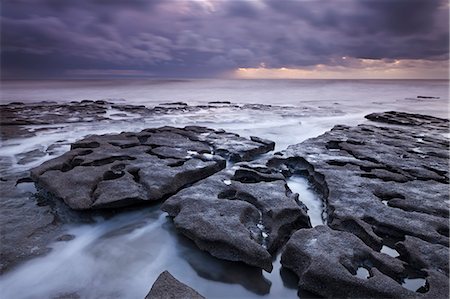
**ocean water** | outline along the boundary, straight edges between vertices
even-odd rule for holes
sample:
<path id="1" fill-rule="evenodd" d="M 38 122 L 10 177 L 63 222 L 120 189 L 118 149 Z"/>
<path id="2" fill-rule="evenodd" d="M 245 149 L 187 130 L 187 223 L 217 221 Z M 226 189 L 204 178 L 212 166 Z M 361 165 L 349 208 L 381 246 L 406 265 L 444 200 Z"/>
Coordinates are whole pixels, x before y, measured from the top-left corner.
<path id="1" fill-rule="evenodd" d="M 87 99 L 112 99 L 133 104 L 151 105 L 163 102 L 178 101 L 183 101 L 194 104 L 220 100 L 242 103 L 255 103 L 285 105 L 298 105 L 302 104 L 321 105 L 330 105 L 334 103 L 351 106 L 356 109 L 368 109 L 378 105 L 385 104 L 389 107 L 415 110 L 414 106 L 422 107 L 428 101 L 417 100 L 416 96 L 427 96 L 440 97 L 439 101 L 434 101 L 441 108 L 434 110 L 430 107 L 427 112 L 442 115 L 448 112 L 449 80 L 221 80 L 217 79 L 175 80 L 114 79 L 116 80 L 71 80 L 49 81 L 1 81 L 1 103 L 7 103 L 13 101 L 33 102 L 42 101 L 55 101 L 62 102 Z"/>
<path id="2" fill-rule="evenodd" d="M 164 80 L 100 80 L 78 81 L 2 81 L 1 103 L 22 101 L 27 103 L 43 101 L 66 102 L 85 99 L 94 100 L 106 99 L 113 102 L 144 105 L 151 107 L 164 102 L 182 101 L 192 105 L 203 104 L 212 101 L 229 101 L 240 104 L 259 104 L 274 105 L 263 109 L 233 109 L 225 107 L 217 109 L 204 109 L 187 113 L 175 113 L 144 118 L 132 114 L 96 123 L 69 123 L 50 126 L 29 126 L 36 131 L 36 135 L 5 140 L 0 145 L 0 171 L 2 175 L 11 175 L 31 168 L 68 150 L 70 143 L 89 134 L 117 133 L 123 131 L 138 131 L 149 127 L 199 125 L 223 129 L 246 136 L 258 136 L 276 141 L 276 152 L 290 145 L 321 134 L 338 124 L 353 125 L 370 122 L 363 117 L 368 113 L 392 110 L 428 114 L 440 117 L 448 117 L 449 81 L 397 80 Z M 221 261 L 197 249 L 191 242 L 177 233 L 170 219 L 156 205 L 122 213 L 113 217 L 99 217 L 89 224 L 67 224 L 63 231 L 76 237 L 71 241 L 50 243 L 51 252 L 46 255 L 28 260 L 0 276 L 0 294 L 2 298 L 55 298 L 67 296 L 86 298 L 143 298 L 159 274 L 167 269 L 177 278 L 195 289 L 208 298 L 295 298 L 297 294 L 295 277 L 280 266 L 279 255 L 274 259 L 274 269 L 271 274 L 242 264 Z M 322 224 L 321 204 L 304 178 L 293 178 L 289 185 L 308 202 L 315 225 Z M 36 150 L 41 151 L 44 155 L 20 164 L 21 154 Z M 439 98 L 421 99 L 416 96 L 430 96 Z M 8 213 L 22 212 L 12 209 Z M 3 204 L 9 199 L 1 198 Z"/>

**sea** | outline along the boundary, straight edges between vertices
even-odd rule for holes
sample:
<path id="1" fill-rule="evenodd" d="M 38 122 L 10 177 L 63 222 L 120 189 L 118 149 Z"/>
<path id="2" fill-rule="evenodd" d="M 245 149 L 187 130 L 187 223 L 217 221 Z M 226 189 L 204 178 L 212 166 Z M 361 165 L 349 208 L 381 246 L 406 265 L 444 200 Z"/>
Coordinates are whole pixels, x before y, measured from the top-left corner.
<path id="1" fill-rule="evenodd" d="M 118 133 L 124 131 L 139 131 L 145 128 L 167 125 L 182 127 L 188 125 L 200 125 L 234 132 L 246 137 L 257 136 L 276 141 L 275 151 L 281 151 L 288 146 L 322 134 L 338 124 L 351 126 L 371 122 L 363 117 L 369 113 L 395 110 L 449 118 L 449 80 L 234 80 L 212 79 L 113 79 L 109 80 L 34 80 L 1 81 L 1 105 L 13 102 L 34 103 L 45 101 L 62 103 L 85 100 L 105 100 L 115 103 L 154 107 L 162 103 L 184 102 L 190 105 L 204 105 L 203 109 L 144 118 L 131 113 L 96 123 L 80 121 L 49 126 L 44 130 L 39 126 L 28 126 L 37 131 L 35 135 L 2 140 L 0 146 L 0 171 L 3 176 L 10 176 L 36 166 L 69 150 L 70 143 L 92 134 Z M 126 211 L 111 217 L 97 217 L 90 223 L 67 223 L 62 230 L 75 238 L 64 242 L 49 242 L 48 247 L 52 249 L 46 254 L 26 260 L 0 276 L 0 298 L 144 298 L 159 274 L 166 270 L 207 298 L 309 298 L 310 294 L 297 293 L 297 283 L 294 275 L 281 267 L 279 254 L 274 257 L 274 270 L 270 273 L 239 263 L 221 261 L 196 248 L 191 241 L 179 235 L 173 226 L 171 219 L 155 205 L 136 210 Z M 296 192 L 309 208 L 313 225 L 323 225 L 323 204 L 305 178 L 295 178 L 287 183 Z M 24 213 L 12 204 L 6 195 L 0 198 L 0 226 L 21 229 L 20 223 L 7 223 L 6 214 Z M 236 104 L 243 109 L 226 107 L 210 109 L 206 104 L 212 101 L 228 101 Z M 21 155 L 34 151 L 46 152 L 29 161 L 19 163 Z M 62 140 L 64 145 L 50 152 L 46 150 Z M 251 109 L 251 104 L 263 105 L 264 109 Z M 22 200 L 33 201 L 34 197 L 30 196 Z M 33 186 L 26 186 L 33 192 Z"/>

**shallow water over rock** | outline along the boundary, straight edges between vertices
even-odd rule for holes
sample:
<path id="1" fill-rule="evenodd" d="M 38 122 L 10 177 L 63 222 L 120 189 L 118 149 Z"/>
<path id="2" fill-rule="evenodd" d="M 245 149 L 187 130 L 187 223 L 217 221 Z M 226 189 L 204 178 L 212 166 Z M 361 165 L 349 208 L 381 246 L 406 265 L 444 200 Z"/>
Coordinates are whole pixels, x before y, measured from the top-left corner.
<path id="1" fill-rule="evenodd" d="M 56 242 L 52 246 L 53 250 L 47 255 L 30 260 L 16 270 L 4 275 L 0 281 L 0 289 L 4 298 L 51 298 L 59 295 L 72 293 L 77 294 L 82 298 L 143 298 L 158 275 L 165 270 L 169 270 L 174 276 L 183 278 L 183 282 L 208 298 L 255 298 L 263 295 L 267 298 L 281 298 L 294 297 L 297 291 L 295 280 L 291 273 L 284 273 L 279 262 L 279 255 L 275 261 L 272 273 L 267 273 L 257 268 L 238 263 L 219 260 L 196 248 L 193 242 L 176 233 L 171 221 L 158 205 L 135 211 L 126 212 L 108 219 L 98 218 L 95 223 L 73 227 L 68 226 L 64 233 L 74 236 L 73 240 Z M 33 292 L 28 293 L 21 290 L 32 288 Z"/>
<path id="2" fill-rule="evenodd" d="M 384 253 L 392 257 L 398 257 L 399 255 L 398 251 L 392 248 L 385 245 L 383 245 L 380 251 L 382 253 Z"/>
<path id="3" fill-rule="evenodd" d="M 325 224 L 326 214 L 322 200 L 318 196 L 306 178 L 299 175 L 293 175 L 286 180 L 287 184 L 292 191 L 299 194 L 299 200 L 305 204 L 308 209 L 308 215 L 309 215 L 312 227 Z"/>

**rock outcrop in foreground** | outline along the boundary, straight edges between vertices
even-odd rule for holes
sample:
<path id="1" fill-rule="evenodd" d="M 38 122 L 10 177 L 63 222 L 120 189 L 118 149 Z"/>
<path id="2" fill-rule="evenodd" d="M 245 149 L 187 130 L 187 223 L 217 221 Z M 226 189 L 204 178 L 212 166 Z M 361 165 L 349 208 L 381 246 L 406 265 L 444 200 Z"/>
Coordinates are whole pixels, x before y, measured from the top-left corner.
<path id="1" fill-rule="evenodd" d="M 300 277 L 299 287 L 324 296 L 351 297 L 384 297 L 409 298 L 422 295 L 432 298 L 443 298 L 448 295 L 449 219 L 449 187 L 448 183 L 449 159 L 448 120 L 404 113 L 389 112 L 370 115 L 366 118 L 383 123 L 396 124 L 391 126 L 360 125 L 356 127 L 337 126 L 323 135 L 290 147 L 278 157 L 271 160 L 268 164 L 288 163 L 298 171 L 306 174 L 322 194 L 327 206 L 328 226 L 332 228 L 318 227 L 311 230 L 299 230 L 288 242 L 282 257 L 282 265 L 291 269 Z M 366 268 L 370 276 L 366 281 L 353 276 L 359 267 Z M 388 247 L 395 248 L 400 256 L 396 257 L 378 253 Z M 406 291 L 407 281 L 424 281 L 423 285 L 418 285 Z"/>
<path id="2" fill-rule="evenodd" d="M 161 273 L 144 299 L 177 299 L 181 298 L 190 299 L 203 299 L 205 298 L 193 289 L 186 285 L 182 283 L 172 276 L 168 271 L 163 271 L 165 272 Z"/>
<path id="3" fill-rule="evenodd" d="M 116 135 L 94 135 L 72 144 L 70 151 L 59 157 L 48 161 L 31 170 L 31 177 L 40 186 L 61 199 L 72 208 L 80 210 L 86 209 L 120 207 L 147 201 L 156 201 L 164 199 L 186 186 L 214 174 L 226 166 L 226 159 L 233 161 L 249 160 L 258 155 L 273 150 L 275 143 L 257 138 L 245 139 L 235 134 L 199 127 L 187 127 L 183 129 L 170 127 L 163 127 L 156 129 L 147 129 L 137 133 L 123 133 Z"/>
<path id="4" fill-rule="evenodd" d="M 367 115 L 377 125 L 365 124 L 354 127 L 337 126 L 323 135 L 289 147 L 285 151 L 253 159 L 273 149 L 275 143 L 255 137 L 249 140 L 230 133 L 199 127 L 146 129 L 139 133 L 125 133 L 114 135 L 91 136 L 73 144 L 71 151 L 32 170 L 31 175 L 37 184 L 59 197 L 74 209 L 87 209 L 117 207 L 143 202 L 165 200 L 161 208 L 173 218 L 176 229 L 195 243 L 201 249 L 220 259 L 238 261 L 270 271 L 274 254 L 282 249 L 281 264 L 299 277 L 299 288 L 327 297 L 430 298 L 447 298 L 449 288 L 449 121 L 433 117 L 399 112 L 387 112 Z M 326 206 L 327 225 L 312 228 L 305 206 L 286 184 L 286 179 L 294 174 L 307 176 Z M 183 290 L 175 279 L 166 272 L 160 276 L 149 295 L 173 294 L 177 298 Z M 239 162 L 226 169 L 226 161 Z"/>
<path id="5" fill-rule="evenodd" d="M 266 167 L 250 163 L 242 162 L 231 169 L 220 171 L 226 167 L 226 160 L 233 162 L 250 160 L 273 149 L 275 143 L 256 137 L 245 139 L 235 134 L 199 127 L 189 127 L 183 128 L 164 127 L 156 129 L 147 129 L 137 133 L 123 133 L 116 135 L 91 136 L 72 144 L 70 151 L 31 170 L 31 176 L 38 185 L 63 200 L 73 209 L 117 208 L 141 202 L 168 200 L 161 208 L 172 216 L 178 230 L 195 242 L 200 249 L 207 251 L 214 256 L 231 261 L 239 261 L 271 271 L 272 267 L 272 254 L 283 246 L 293 231 L 303 227 L 311 227 L 305 206 L 298 201 L 298 195 L 292 193 L 287 186 L 283 175 L 274 173 Z"/>
<path id="6" fill-rule="evenodd" d="M 400 259 L 394 258 L 386 254 L 374 251 L 352 233 L 334 230 L 326 226 L 318 226 L 312 229 L 305 229 L 297 231 L 290 239 L 285 248 L 282 257 L 282 264 L 296 273 L 299 278 L 299 286 L 303 289 L 326 297 L 345 298 L 415 298 L 414 292 L 403 287 L 401 283 L 411 275 L 415 278 L 427 277 L 425 285 L 418 288 L 417 296 L 424 292 L 427 298 L 445 298 L 448 292 L 445 287 L 448 282 L 448 277 L 436 269 L 422 270 L 414 269 Z M 365 275 L 358 274 L 361 270 Z"/>
<path id="7" fill-rule="evenodd" d="M 220 258 L 233 261 L 241 261 L 264 269 L 270 272 L 272 268 L 272 256 L 285 242 L 294 230 L 311 226 L 306 207 L 297 199 L 298 195 L 291 192 L 286 184 L 284 176 L 277 172 L 273 173 L 266 167 L 253 163 L 239 163 L 231 169 L 224 170 L 201 181 L 169 198 L 162 206 L 162 210 L 168 212 L 173 217 L 176 228 L 186 236 L 194 241 L 198 247 Z"/>

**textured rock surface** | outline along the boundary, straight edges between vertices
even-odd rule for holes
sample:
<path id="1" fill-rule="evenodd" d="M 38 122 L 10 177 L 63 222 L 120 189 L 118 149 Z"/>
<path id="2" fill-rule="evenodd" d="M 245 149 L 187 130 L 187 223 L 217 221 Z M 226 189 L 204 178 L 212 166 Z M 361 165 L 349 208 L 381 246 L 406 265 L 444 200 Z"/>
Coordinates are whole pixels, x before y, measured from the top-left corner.
<path id="1" fill-rule="evenodd" d="M 405 262 L 408 268 L 423 272 L 429 286 L 427 296 L 447 294 L 448 290 L 448 261 L 449 232 L 449 189 L 448 178 L 449 140 L 445 136 L 448 132 L 448 121 L 432 117 L 402 113 L 389 112 L 367 117 L 378 121 L 397 125 L 388 127 L 380 127 L 369 125 L 360 125 L 356 127 L 336 126 L 330 131 L 320 136 L 289 147 L 286 151 L 269 161 L 269 165 L 277 166 L 283 163 L 295 171 L 306 174 L 322 194 L 327 205 L 328 225 L 335 229 L 351 232 L 362 240 L 375 251 L 379 251 L 384 244 L 398 249 L 401 260 Z M 285 259 L 285 265 L 291 269 L 297 266 Z M 315 291 L 319 290 L 321 283 L 316 281 Z M 334 293 L 330 288 L 325 295 Z M 340 246 L 333 246 L 337 251 Z M 334 292 L 339 292 L 337 285 Z"/>
<path id="2" fill-rule="evenodd" d="M 67 241 L 71 237 L 62 235 L 64 224 L 84 224 L 92 222 L 90 213 L 79 214 L 60 201 L 55 201 L 42 191 L 37 193 L 33 182 L 27 177 L 28 173 L 25 171 L 17 175 L 5 173 L 1 178 L 0 183 L 0 225 L 0 275 L 4 272 L 8 271 L 24 260 L 34 257 L 46 254 L 51 250 L 49 243 L 56 241 Z"/>
<path id="3" fill-rule="evenodd" d="M 205 298 L 193 289 L 186 285 L 182 283 L 172 276 L 168 271 L 163 271 L 165 272 L 161 273 L 144 299 L 199 299 L 203 299 Z"/>
<path id="4" fill-rule="evenodd" d="M 286 246 L 282 256 L 282 264 L 296 273 L 299 278 L 299 286 L 304 289 L 326 297 L 347 298 L 409 298 L 420 297 L 421 293 L 417 293 L 402 287 L 401 283 L 403 279 L 410 277 L 411 273 L 400 260 L 373 250 L 353 234 L 347 232 L 337 231 L 325 226 L 318 226 L 312 229 L 305 229 L 297 231 L 290 239 Z M 426 273 L 416 273 L 416 275 L 427 275 L 429 286 L 418 291 L 426 293 L 427 298 L 445 298 L 449 291 L 439 286 L 445 285 L 448 279 L 446 275 L 430 269 Z M 358 268 L 368 269 L 369 277 L 357 277 Z"/>
<path id="5" fill-rule="evenodd" d="M 141 202 L 161 200 L 173 194 L 185 186 L 207 177 L 225 167 L 224 156 L 236 161 L 249 159 L 273 149 L 273 143 L 262 140 L 252 141 L 231 133 L 199 127 L 187 127 L 183 129 L 168 127 L 155 129 L 147 129 L 137 133 L 123 133 L 115 135 L 92 135 L 71 145 L 70 151 L 57 158 L 50 160 L 31 170 L 31 176 L 38 185 L 63 200 L 73 209 L 107 208 L 125 206 Z"/>
<path id="6" fill-rule="evenodd" d="M 7 270 L 26 258 L 31 256 L 35 256 L 49 252 L 45 244 L 57 236 L 57 232 L 48 236 L 46 232 L 58 230 L 57 222 L 51 210 L 48 206 L 36 206 L 35 202 L 28 198 L 35 191 L 31 183 L 25 182 L 16 186 L 16 181 L 21 177 L 9 175 L 4 175 L 0 181 L 0 217 L 2 221 L 0 228 L 0 274 Z M 21 209 L 21 214 L 11 213 L 11 210 Z M 26 172 L 21 175 L 26 176 Z"/>
<path id="7" fill-rule="evenodd" d="M 294 230 L 304 227 L 310 227 L 309 219 L 306 213 L 306 208 L 297 200 L 297 195 L 292 193 L 287 186 L 283 176 L 278 173 L 272 173 L 268 168 L 252 163 L 239 163 L 231 169 L 224 170 L 182 191 L 168 199 L 161 208 L 174 218 L 174 223 L 178 230 L 195 242 L 198 247 L 209 252 L 214 256 L 231 261 L 239 261 L 271 271 L 272 267 L 272 253 L 279 249 Z"/>
<path id="8" fill-rule="evenodd" d="M 414 114 L 402 112 L 394 111 L 387 111 L 389 112 L 377 113 L 373 113 L 364 117 L 370 120 L 375 122 L 392 124 L 396 125 L 411 126 L 419 126 L 423 129 L 424 128 L 429 128 L 433 130 L 441 130 L 445 131 L 448 126 L 449 120 L 426 115 Z"/>

